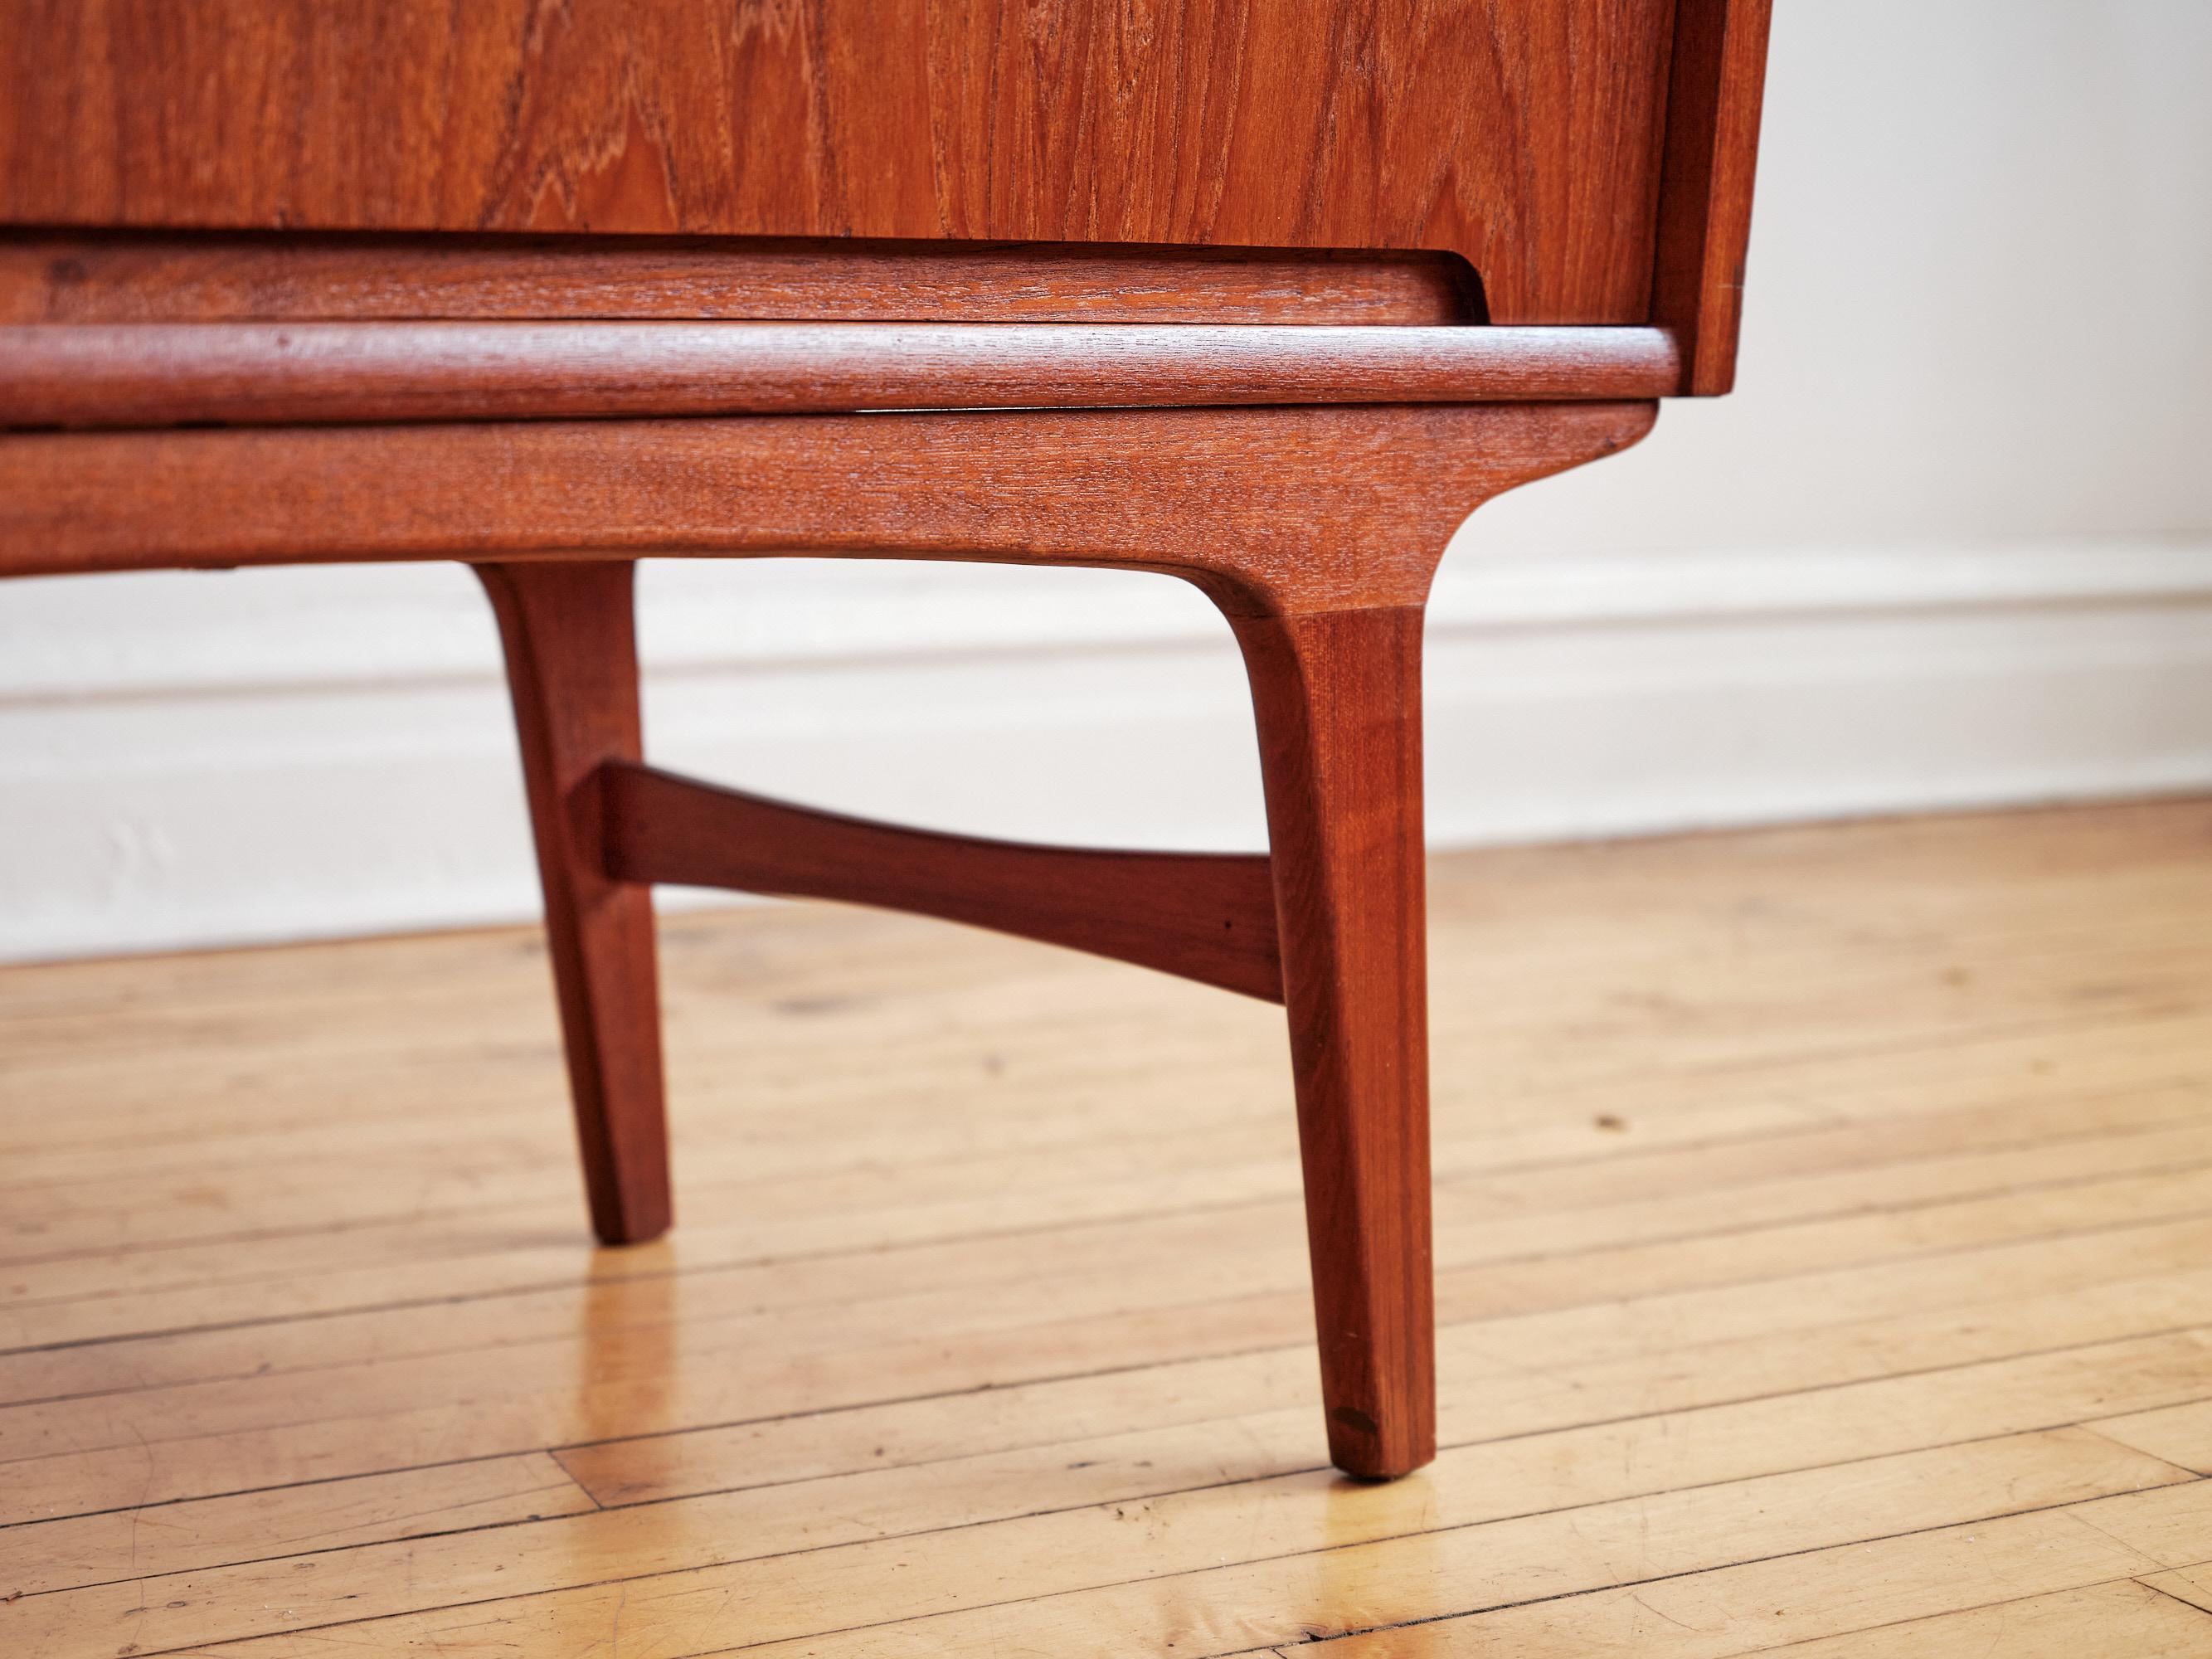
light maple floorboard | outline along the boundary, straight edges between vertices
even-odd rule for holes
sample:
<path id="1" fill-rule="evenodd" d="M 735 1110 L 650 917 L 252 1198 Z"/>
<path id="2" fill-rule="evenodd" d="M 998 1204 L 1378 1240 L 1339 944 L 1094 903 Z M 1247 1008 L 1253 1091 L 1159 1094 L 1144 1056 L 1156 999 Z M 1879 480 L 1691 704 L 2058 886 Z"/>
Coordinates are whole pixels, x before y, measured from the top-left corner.
<path id="1" fill-rule="evenodd" d="M 908 919 L 802 905 L 687 916 L 664 928 L 680 1224 L 659 1244 L 602 1252 L 585 1235 L 541 946 L 526 929 L 0 971 L 0 1654 L 600 1656 L 1343 1653 L 1349 1659 L 1454 1655 L 2212 1655 L 2212 803 L 2182 801 L 1452 855 L 1432 874 L 1442 1452 L 1432 1468 L 1389 1487 L 1348 1484 L 1323 1468 L 1280 1012 L 1133 969 Z"/>

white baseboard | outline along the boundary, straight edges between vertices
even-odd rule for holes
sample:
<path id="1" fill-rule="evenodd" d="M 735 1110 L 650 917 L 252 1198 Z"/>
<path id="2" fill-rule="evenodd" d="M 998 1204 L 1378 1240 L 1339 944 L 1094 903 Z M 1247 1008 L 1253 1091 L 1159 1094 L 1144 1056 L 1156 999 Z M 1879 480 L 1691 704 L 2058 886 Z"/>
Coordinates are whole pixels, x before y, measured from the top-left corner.
<path id="1" fill-rule="evenodd" d="M 1431 842 L 1443 846 L 2212 787 L 2212 538 L 2120 542 L 1791 550 L 1510 562 L 1455 551 L 1431 612 L 1428 769 Z M 473 584 L 456 568 L 424 567 L 0 583 L 0 957 L 18 959 L 336 935 L 530 916 L 536 899 L 493 633 Z M 1263 839 L 1248 702 L 1226 630 L 1195 591 L 1148 575 L 796 562 L 648 566 L 642 602 L 653 758 L 759 791 L 916 823 L 1042 839 L 1177 847 L 1259 847 Z"/>

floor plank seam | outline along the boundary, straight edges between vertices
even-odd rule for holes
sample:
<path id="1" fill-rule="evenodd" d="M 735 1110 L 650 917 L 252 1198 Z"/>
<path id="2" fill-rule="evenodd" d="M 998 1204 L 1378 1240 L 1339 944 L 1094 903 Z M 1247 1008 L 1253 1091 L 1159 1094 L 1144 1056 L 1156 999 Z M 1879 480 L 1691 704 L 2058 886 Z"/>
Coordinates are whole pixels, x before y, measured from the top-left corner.
<path id="1" fill-rule="evenodd" d="M 1960 1525 L 1980 1525 L 2025 1515 L 2065 1512 L 2081 1507 L 2081 1499 L 2063 1503 L 2033 1506 L 1983 1517 L 1966 1522 L 1949 1522 L 1923 1528 L 1914 1528 L 1853 1540 L 1847 1546 L 1825 1545 L 1798 1551 L 1781 1552 L 1639 1579 L 1620 1581 L 1614 1583 L 1448 1613 L 1428 1615 L 1406 1620 L 1346 1629 L 1322 1638 L 1311 1638 L 1305 1645 L 1315 1645 L 1525 1607 L 1575 1600 L 1582 1596 L 1608 1594 L 1753 1565 L 1762 1565 L 1820 1553 L 1838 1547 L 1856 1547 L 1942 1532 Z M 1267 1651 L 1265 1648 L 1220 1650 L 1201 1655 L 1194 1653 L 1188 1659 L 1241 1659 L 1242 1656 Z M 679 1659 L 720 1659 L 720 1655 L 744 1650 L 738 1648 L 681 1656 Z M 1757 1648 L 1735 1650 L 1738 1655 L 1776 1650 Z M 1994 1606 L 2027 1598 L 2006 1598 L 2002 1601 L 1988 1604 Z M 1358 1544 L 1328 1547 L 1336 1548 L 1362 1547 Z M 1906 1625 L 1918 1620 L 1908 1620 L 1896 1622 Z M 1866 1629 L 1885 1628 L 1877 1625 Z"/>
<path id="2" fill-rule="evenodd" d="M 1794 1214 L 1788 1218 L 1599 1243 L 1582 1249 L 1493 1256 L 1462 1263 L 1439 1262 L 1438 1277 L 1506 1267 L 1565 1262 L 1622 1249 L 1696 1243 L 1710 1239 L 1742 1237 L 1873 1215 L 1904 1215 L 2004 1198 L 2212 1169 L 2212 1158 L 2140 1171 L 2091 1174 L 1941 1195 L 1894 1205 L 1850 1205 L 1834 1211 Z M 0 1359 L 16 1355 L 249 1328 L 308 1323 L 326 1319 L 427 1307 L 465 1305 L 477 1302 L 574 1290 L 574 1280 L 549 1280 L 490 1291 L 420 1298 L 262 1319 L 219 1322 L 120 1335 L 80 1339 L 0 1350 Z M 857 1251 L 824 1253 L 823 1257 L 799 1255 L 687 1269 L 678 1268 L 592 1278 L 588 1284 L 629 1283 L 773 1267 L 821 1259 L 839 1260 L 884 1254 L 878 1247 Z M 149 1292 L 133 1291 L 17 1304 L 2 1312 L 25 1312 Z M 2059 1233 L 2024 1235 L 2015 1243 L 2089 1235 L 2144 1224 L 2134 1219 L 2069 1229 Z M 1979 1244 L 1912 1252 L 1883 1260 L 1930 1259 L 1984 1247 Z M 942 1241 L 952 1244 L 997 1243 L 1023 1235 L 985 1232 Z M 1782 1274 L 1709 1282 L 1708 1288 L 1775 1281 L 1802 1274 Z M 838 1307 L 880 1298 L 864 1294 L 806 1305 Z M 2172 1220 L 2212 1215 L 2211 1208 L 2176 1212 L 2160 1219 Z M 1279 1205 L 1284 1200 L 1268 1200 L 1223 1207 L 1224 1211 Z M 1202 1207 L 1176 1213 L 1212 1214 L 1224 1212 Z M 1124 1224 L 1082 1223 L 1063 1231 L 1077 1231 L 1085 1226 Z M 1208 1302 L 1174 1304 L 1203 1308 Z"/>
<path id="3" fill-rule="evenodd" d="M 1955 1365 L 1924 1367 L 1764 1393 L 1729 1397 L 1656 1412 L 1579 1420 L 1503 1435 L 1439 1443 L 1439 1452 L 1459 1451 L 1624 1425 L 1660 1416 L 1689 1415 L 1917 1377 L 1959 1373 L 2064 1353 L 2083 1352 L 2166 1335 L 2200 1332 L 2212 1336 L 2212 1321 L 2020 1352 Z M 581 1442 L 574 1445 L 538 1448 L 554 1461 L 598 1512 L 612 1513 L 641 1510 L 745 1492 L 762 1492 L 897 1469 L 919 1469 L 1063 1443 L 1080 1447 L 1082 1440 L 1065 1442 L 1048 1439 L 994 1448 L 982 1453 L 952 1452 L 943 1456 L 872 1466 L 866 1469 L 725 1487 L 716 1487 L 619 1503 L 605 1503 L 562 1462 L 562 1452 L 624 1442 Z M 346 1480 L 423 1472 L 527 1454 L 511 1450 L 479 1457 L 374 1471 L 366 1475 L 336 1476 L 236 1492 L 211 1493 L 32 1521 L 6 1523 L 0 1531 L 121 1513 L 131 1514 L 264 1492 L 340 1484 Z M 441 1528 L 434 1532 L 402 1534 L 396 1539 L 371 1540 L 369 1544 L 343 1544 L 276 1555 L 201 1564 L 164 1573 L 143 1575 L 145 1581 L 254 1565 L 270 1560 L 335 1553 L 387 1542 L 415 1541 L 499 1530 L 519 1526 L 551 1523 L 568 1517 L 533 1516 L 477 1526 Z M 1996 1441 L 2068 1428 L 2090 1433 L 2118 1449 L 2142 1458 L 2154 1455 L 2098 1432 L 2094 1419 L 2055 1419 L 2046 1422 L 2015 1425 L 1987 1436 L 1972 1436 L 1904 1449 L 1908 1451 L 1928 1450 Z M 1191 1492 L 1254 1486 L 1326 1472 L 1328 1465 L 1317 1462 L 1234 1480 L 1130 1492 L 1109 1501 L 1121 1504 L 1142 1504 Z M 1101 1507 L 1096 1500 L 906 1532 L 878 1534 L 879 1539 L 917 1537 Z M 831 1544 L 756 1557 L 734 1558 L 732 1561 L 702 1564 L 700 1570 L 750 1560 L 776 1559 L 850 1547 L 847 1544 Z M 135 1581 L 137 1574 L 116 1580 L 106 1580 L 48 1591 L 32 1592 L 33 1595 L 61 1594 Z M 1866 1460 L 1845 1458 L 1829 1462 L 1792 1467 L 1790 1474 L 1846 1466 Z M 1524 1519 L 1557 1511 L 1538 1510 L 1492 1517 L 1468 1525 L 1480 1526 L 1497 1521 Z M 2175 1484 L 2185 1485 L 2208 1478 L 2167 1460 L 2157 1458 L 2188 1478 Z M 2203 1397 L 2172 1402 L 2166 1409 L 2191 1405 L 2212 1405 L 2212 1394 Z M 1666 1489 L 1668 1492 L 1698 1490 L 1694 1483 Z M 1201 1419 L 1194 1427 L 1214 1421 L 1231 1422 L 1233 1419 Z M 1735 1483 L 1731 1480 L 1705 1484 L 1721 1486 Z M 1421 1535 L 1419 1531 L 1403 1536 Z"/>
<path id="4" fill-rule="evenodd" d="M 1743 1558 L 1672 1573 L 1655 1575 L 1548 1595 L 1538 1596 L 1377 1625 L 1343 1629 L 1322 1637 L 1310 1637 L 1302 1647 L 1395 1630 L 1407 1629 L 1514 1608 L 1572 1600 L 1578 1596 L 1620 1591 L 1742 1567 L 1820 1553 L 1840 1547 L 1832 1544 Z M 948 1609 L 945 1614 L 924 1614 L 908 1619 L 894 1619 L 814 1632 L 817 1637 L 844 1635 L 860 1631 L 925 1622 L 931 1618 L 989 1610 L 994 1607 L 1052 1599 L 1062 1595 L 1195 1576 L 1218 1569 L 1208 1566 L 1145 1576 L 1032 1596 Z M 1966 1522 L 1948 1522 L 1935 1526 L 1905 1529 L 1855 1539 L 1846 1547 L 1856 1547 L 1945 1531 L 1961 1524 L 1981 1525 L 2021 1516 L 2061 1511 L 2079 1506 L 2080 1499 L 2057 1504 L 2035 1505 L 1990 1514 Z M 1232 1565 L 1243 1566 L 1291 1559 L 1305 1554 L 1326 1554 L 1394 1542 L 1427 1534 L 1419 1528 L 1412 1532 L 1322 1547 L 1318 1549 L 1255 1558 Z M 672 1655 L 670 1659 L 723 1659 L 726 1656 L 773 1644 L 765 1641 Z M 1241 1656 L 1267 1652 L 1273 1644 L 1262 1644 L 1249 1648 L 1212 1650 L 1203 1654 L 1193 1651 L 1185 1659 L 1241 1659 Z M 1459 1527 L 1427 1529 L 1440 1533 L 1492 1524 L 1490 1520 Z M 1669 1492 L 1697 1490 L 1697 1486 L 1669 1488 Z M 1844 1464 L 1810 1465 L 1811 1468 L 1841 1467 Z M 1498 1519 L 1525 1519 L 1528 1516 L 1518 1516 Z M 1571 1512 L 1539 1510 L 1532 1514 Z M 1970 1440 L 1950 1443 L 1976 1443 Z M 2176 1482 L 2177 1486 L 2196 1482 Z M 362 1620 L 364 1626 L 378 1621 Z"/>
<path id="5" fill-rule="evenodd" d="M 2130 1581 L 2186 1609 L 2203 1620 L 2212 1620 L 2212 1611 L 2150 1581 L 2148 1577 L 2137 1576 Z M 2167 1572 L 2186 1572 L 2209 1564 L 2194 1564 L 2191 1566 L 2161 1569 Z"/>
<path id="6" fill-rule="evenodd" d="M 1994 1601 L 1948 1607 L 1940 1615 L 1916 1613 L 1899 1619 L 1881 1621 L 1810 1638 L 1793 1638 L 1784 1643 L 1735 1650 L 1725 1659 L 1747 1659 L 1753 1654 L 1784 1654 L 1797 1648 L 1843 1637 L 1860 1638 L 1890 1630 L 1899 1630 L 1939 1619 L 2033 1603 L 2051 1592 L 2037 1592 L 2024 1595 L 2005 1596 Z M 2140 1579 L 2123 1577 L 2069 1589 L 2097 1590 L 2121 1584 L 2139 1584 Z M 1994 1652 L 1984 1659 L 2001 1659 Z"/>
<path id="7" fill-rule="evenodd" d="M 358 1626 L 365 1628 L 388 1620 L 461 1611 L 469 1607 L 647 1583 L 655 1578 L 686 1576 L 696 1573 L 817 1554 L 856 1547 L 856 1542 L 848 1541 L 694 1563 L 679 1569 L 630 1575 L 617 1574 L 512 1595 L 478 1597 L 454 1602 L 414 1607 L 356 1620 L 340 1620 L 290 1628 L 283 1634 L 296 1636 Z M 1042 1596 L 1021 1596 L 970 1605 L 946 1612 L 973 1613 L 1061 1595 L 1188 1577 L 1216 1570 L 1220 1565 L 1250 1566 L 1312 1554 L 1327 1554 L 1455 1532 L 1468 1531 L 1505 1522 L 1522 1521 L 1555 1514 L 1567 1514 L 1590 1505 L 1571 1504 L 1496 1516 L 1445 1527 L 1419 1528 L 1304 1550 L 1282 1552 L 1243 1559 L 1237 1561 L 1103 1581 L 1051 1592 Z M 1837 1545 L 1824 1545 L 1738 1559 L 1692 1569 L 1553 1595 L 1532 1597 L 1516 1601 L 1339 1632 L 1321 1639 L 1332 1640 L 1384 1630 L 1407 1627 L 1524 1605 L 1534 1605 L 1607 1589 L 1631 1589 L 1712 1571 L 1812 1554 Z M 945 1534 L 1055 1515 L 1147 1501 L 1176 1493 L 1162 1492 L 1146 1498 L 1121 1498 L 1107 1504 L 1090 1503 L 1057 1510 L 1048 1508 L 985 1520 L 921 1528 L 909 1532 L 888 1535 L 888 1539 L 908 1540 Z M 1978 1516 L 1966 1522 L 1950 1521 L 1929 1527 L 1908 1528 L 1850 1540 L 1852 1545 L 1864 1545 L 1946 1530 L 1961 1524 L 1983 1524 L 2018 1516 L 2065 1510 L 2086 1500 L 2070 1499 L 2063 1503 L 2030 1505 Z M 1941 1443 L 1945 1448 L 1996 1443 L 2071 1425 L 2055 1424 L 2039 1428 L 2013 1430 L 1984 1436 L 1972 1436 Z M 911 1619 L 892 1619 L 816 1631 L 815 1637 L 838 1636 L 939 1616 L 926 1614 Z M 1642 1496 L 1651 1497 L 1722 1488 L 1746 1483 L 1741 1479 L 1687 1482 Z M 1794 1467 L 1785 1473 L 1802 1474 L 1848 1467 L 1880 1459 L 1841 1458 Z M 722 1656 L 769 1644 L 763 1641 L 677 1655 L 673 1659 L 718 1659 Z M 187 1653 L 210 1644 L 197 1643 L 179 1648 L 148 1650 L 137 1659 L 164 1659 L 164 1656 Z M 1176 1489 L 1176 1492 L 1205 1491 L 1260 1483 L 1248 1480 L 1231 1480 Z M 1267 1644 L 1251 1649 L 1225 1650 L 1204 1656 L 1192 1655 L 1188 1659 L 1231 1659 L 1231 1656 L 1265 1650 Z M 2203 1484 L 2207 1479 L 2175 1467 L 2175 1472 L 2185 1478 L 2169 1483 L 2165 1489 Z M 1319 1468 L 1265 1477 L 1263 1480 L 1293 1479 L 1302 1473 L 1320 1473 Z M 456 1529 L 459 1531 L 489 1531 L 499 1528 Z M 41 1594 L 70 1594 L 73 1591 L 52 1591 Z M 1747 1478 L 1754 1480 L 1770 1477 L 1762 1475 Z M 502 1527 L 527 1523 L 507 1522 Z"/>
<path id="8" fill-rule="evenodd" d="M 679 1437 L 693 1434 L 846 1415 L 852 1413 L 961 1398 L 981 1392 L 972 1387 L 861 1401 L 854 1404 L 676 1427 L 644 1433 L 564 1442 L 550 1446 L 513 1446 L 470 1457 L 438 1460 L 424 1463 L 403 1465 L 299 1481 L 279 1482 L 264 1486 L 196 1493 L 143 1504 L 118 1505 L 111 1508 L 0 1522 L 0 1532 L 110 1514 L 125 1513 L 301 1487 L 336 1484 L 345 1480 L 465 1466 L 542 1450 L 558 1460 L 562 1453 Z M 1838 1382 L 1814 1383 L 1780 1390 L 1700 1401 L 1697 1405 L 1676 1409 L 1703 1411 L 1861 1386 L 1866 1383 L 1966 1370 L 2021 1360 L 2195 1331 L 2212 1331 L 2212 1322 L 2199 1321 L 2160 1326 L 2048 1347 L 2027 1349 L 1955 1364 L 1928 1366 L 1883 1372 L 1870 1377 L 1850 1377 Z M 1442 1443 L 1439 1449 L 1455 1449 L 1489 1444 L 1500 1444 L 1565 1431 L 1601 1427 L 1635 1421 L 1650 1413 L 1637 1413 L 1619 1417 L 1582 1420 L 1504 1436 Z M 1002 1386 L 1012 1388 L 1040 1386 L 1131 1374 L 1159 1368 L 1159 1361 L 1054 1375 L 1028 1382 Z M 623 1509 L 745 1491 L 766 1490 L 777 1486 L 805 1483 L 803 1479 L 788 1481 L 764 1482 L 756 1486 L 716 1488 L 601 1508 Z M 1210 1355 L 1195 1363 L 1287 1353 L 1294 1345 L 1279 1345 L 1222 1355 Z M 925 1467 L 933 1463 L 958 1462 L 973 1454 L 953 1452 L 943 1457 L 919 1460 L 915 1463 L 885 1467 Z M 35 1462 L 54 1454 L 33 1454 L 25 1458 L 0 1460 L 0 1469 L 15 1462 Z M 1924 1311 L 1938 1314 L 1965 1310 L 1978 1304 L 1969 1302 Z M 1666 1351 L 1689 1358 L 1707 1344 L 1693 1344 L 1680 1349 Z M 1471 1328 L 1485 1322 L 1473 1321 L 1443 1326 L 1440 1329 Z M 994 1448 L 995 1451 L 1022 1449 L 1021 1446 Z M 1786 1282 L 1790 1275 L 1776 1280 L 1751 1282 Z M 1721 1339 L 1722 1343 L 1741 1339 Z M 2045 1427 L 2069 1426 L 2053 1424 Z"/>
<path id="9" fill-rule="evenodd" d="M 1887 1120 L 1826 1119 L 1734 1134 L 1647 1145 L 1628 1143 L 1601 1152 L 1495 1164 L 1462 1160 L 1456 1168 L 1441 1161 L 1435 1177 L 1441 1185 L 1458 1186 L 1552 1170 L 1601 1170 L 1644 1158 L 1678 1157 L 1739 1146 L 1755 1146 L 1852 1129 L 1887 1127 Z M 389 1212 L 319 1225 L 246 1230 L 77 1248 L 40 1255 L 0 1257 L 0 1269 L 248 1243 L 325 1237 L 421 1224 L 428 1212 Z M 1936 1157 L 2002 1152 L 2071 1141 L 2122 1138 L 2187 1126 L 2201 1121 L 2202 1113 L 2179 1107 L 2173 1115 L 2122 1128 L 2056 1129 L 2047 1133 L 1975 1143 L 1964 1152 L 1866 1158 L 1826 1168 L 1828 1173 L 1906 1165 Z M 2191 1080 L 2179 1078 L 2131 1089 L 2058 1097 L 2052 1108 L 2130 1099 L 2184 1086 Z M 1152 1218 L 1235 1209 L 1235 1204 L 1127 1212 L 1115 1219 Z M 550 1198 L 472 1206 L 479 1218 L 543 1207 Z M 739 1193 L 757 1183 L 734 1181 L 685 1189 L 687 1200 Z M 196 1167 L 183 1174 L 265 1174 L 266 1165 Z M 1144 1142 L 1146 1136 L 1115 1136 L 1073 1143 L 1085 1147 Z M 1275 1124 L 1279 1115 L 1272 1113 L 1227 1120 L 1222 1126 Z M 819 1259 L 864 1255 L 881 1246 L 869 1246 L 791 1259 Z M 15 1191 L 52 1192 L 52 1183 L 33 1183 L 28 1187 L 0 1187 L 0 1199 Z M 1769 1179 L 1756 1174 L 1714 1184 L 1719 1190 Z M 868 1170 L 864 1163 L 811 1173 L 832 1176 Z M 1602 1207 L 1602 1200 L 1547 1206 L 1548 1210 Z M 64 1184 L 99 1191 L 102 1182 L 88 1177 Z M 921 1166 L 955 1167 L 969 1159 L 924 1160 Z M 918 1248 L 941 1241 L 934 1237 L 890 1248 Z M 570 1176 L 564 1162 L 539 1166 Z M 1948 1114 L 1905 1114 L 1907 1121 Z M 1060 1231 L 1048 1224 L 1034 1230 L 1043 1233 Z M 945 1241 L 974 1235 L 942 1235 Z"/>

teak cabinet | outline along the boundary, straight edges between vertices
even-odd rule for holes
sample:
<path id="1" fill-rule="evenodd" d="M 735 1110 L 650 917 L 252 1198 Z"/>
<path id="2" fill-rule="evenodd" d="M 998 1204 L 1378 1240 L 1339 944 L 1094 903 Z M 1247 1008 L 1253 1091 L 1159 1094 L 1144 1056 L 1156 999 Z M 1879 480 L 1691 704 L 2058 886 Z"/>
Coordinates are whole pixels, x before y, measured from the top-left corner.
<path id="1" fill-rule="evenodd" d="M 671 1220 L 649 885 L 676 881 L 886 904 L 1099 952 L 1285 1004 L 1292 1046 L 1329 1451 L 1349 1473 L 1390 1477 L 1434 1455 L 1419 665 L 1424 603 L 1446 539 L 1484 499 L 1635 442 L 1663 398 L 1731 385 L 1767 21 L 1765 0 L 52 0 L 0 11 L 0 575 L 309 562 L 461 559 L 483 577 L 507 651 L 593 1227 L 611 1244 L 655 1237 Z M 1152 568 L 1192 580 L 1221 609 L 1249 665 L 1265 781 L 1270 850 L 1253 857 L 1082 851 L 921 833 L 768 801 L 653 769 L 643 757 L 630 599 L 636 558 L 798 552 Z"/>

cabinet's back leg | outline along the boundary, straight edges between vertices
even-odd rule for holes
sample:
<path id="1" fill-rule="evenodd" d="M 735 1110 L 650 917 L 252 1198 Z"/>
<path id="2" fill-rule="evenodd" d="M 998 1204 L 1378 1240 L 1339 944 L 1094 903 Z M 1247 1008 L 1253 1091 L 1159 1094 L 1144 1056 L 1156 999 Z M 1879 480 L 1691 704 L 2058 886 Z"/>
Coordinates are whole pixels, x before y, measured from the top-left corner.
<path id="1" fill-rule="evenodd" d="M 606 561 L 477 565 L 497 616 L 506 656 L 544 899 L 545 921 L 593 1229 L 605 1243 L 640 1243 L 665 1232 L 672 1218 L 653 927 L 648 888 L 612 882 L 604 874 L 593 802 L 580 787 L 603 760 L 641 758 L 641 735 L 633 610 L 633 562 Z"/>
<path id="2" fill-rule="evenodd" d="M 1231 617 L 1249 670 L 1260 734 L 1297 1095 L 1323 1388 L 1332 1459 L 1349 1474 L 1395 1477 L 1429 1462 L 1435 1451 L 1419 681 L 1422 611 L 1415 606 L 1286 617 Z"/>

